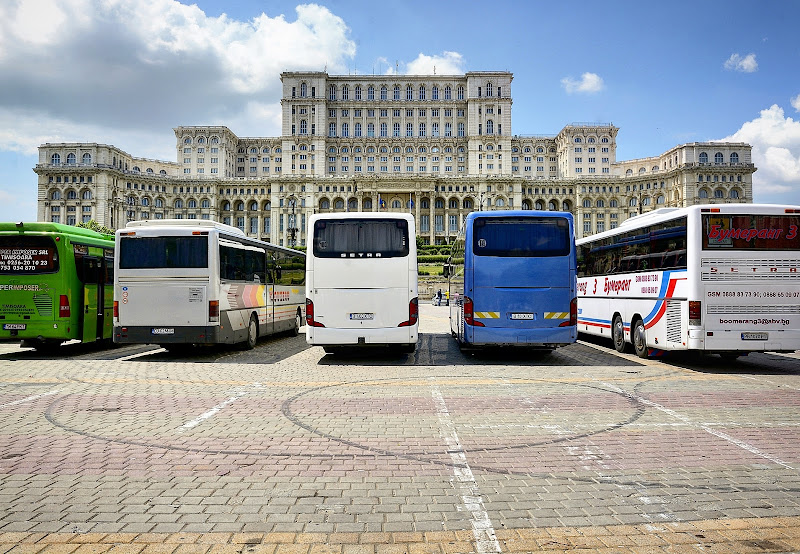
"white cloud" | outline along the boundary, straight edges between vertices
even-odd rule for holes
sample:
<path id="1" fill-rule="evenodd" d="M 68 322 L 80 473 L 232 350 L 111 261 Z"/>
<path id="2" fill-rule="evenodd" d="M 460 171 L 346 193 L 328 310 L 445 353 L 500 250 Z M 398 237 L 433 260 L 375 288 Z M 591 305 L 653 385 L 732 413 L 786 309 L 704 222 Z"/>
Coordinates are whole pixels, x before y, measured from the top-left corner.
<path id="1" fill-rule="evenodd" d="M 798 94 L 798 95 L 790 99 L 791 105 L 796 109 L 794 110 L 800 112 L 800 94 Z"/>
<path id="2" fill-rule="evenodd" d="M 579 93 L 586 93 L 591 94 L 599 92 L 605 88 L 603 80 L 600 76 L 594 73 L 586 72 L 582 74 L 580 81 L 570 77 L 562 78 L 561 83 L 568 94 Z"/>
<path id="3" fill-rule="evenodd" d="M 134 140 L 160 135 L 159 143 L 169 142 L 168 159 L 174 159 L 173 126 L 184 125 L 225 124 L 241 136 L 272 136 L 280 134 L 281 71 L 324 70 L 334 73 L 344 73 L 357 49 L 345 22 L 325 7 L 311 3 L 297 6 L 293 21 L 283 15 L 260 15 L 248 21 L 238 21 L 227 16 L 209 17 L 198 6 L 181 4 L 175 0 L 1 0 L 0 5 L 0 117 L 0 150 L 29 151 L 45 140 L 110 142 L 136 156 L 145 156 L 148 143 Z"/>
<path id="4" fill-rule="evenodd" d="M 756 60 L 756 56 L 754 53 L 750 53 L 743 57 L 737 53 L 733 53 L 730 57 L 724 64 L 725 69 L 748 73 L 754 72 L 758 70 L 758 64 Z"/>
<path id="5" fill-rule="evenodd" d="M 800 204 L 800 122 L 784 115 L 784 110 L 776 104 L 767 109 L 762 110 L 759 117 L 746 123 L 734 134 L 722 141 L 745 142 L 752 145 L 752 158 L 757 170 L 753 175 L 754 201 L 759 202 L 771 202 Z"/>
<path id="6" fill-rule="evenodd" d="M 413 60 L 409 62 L 391 61 L 384 57 L 381 57 L 376 60 L 379 74 L 384 66 L 388 67 L 383 74 L 390 75 L 402 74 L 417 75 L 452 75 L 463 74 L 465 62 L 462 55 L 456 52 L 446 51 L 439 55 L 428 55 L 421 53 Z"/>

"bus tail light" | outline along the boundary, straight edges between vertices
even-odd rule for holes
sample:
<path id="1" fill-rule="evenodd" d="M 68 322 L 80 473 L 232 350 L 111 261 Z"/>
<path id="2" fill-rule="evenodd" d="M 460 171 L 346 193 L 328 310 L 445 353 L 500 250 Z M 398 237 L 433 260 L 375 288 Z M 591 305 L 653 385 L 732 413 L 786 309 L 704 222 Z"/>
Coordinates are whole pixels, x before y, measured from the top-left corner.
<path id="1" fill-rule="evenodd" d="M 219 300 L 210 300 L 209 303 L 209 314 L 208 312 L 210 322 L 218 322 L 220 313 L 219 306 Z"/>
<path id="2" fill-rule="evenodd" d="M 314 320 L 314 306 L 313 301 L 306 297 L 306 325 L 313 327 L 325 327 L 323 324 Z"/>
<path id="3" fill-rule="evenodd" d="M 569 320 L 563 322 L 559 324 L 559 327 L 577 326 L 577 297 L 571 300 L 570 305 Z"/>
<path id="4" fill-rule="evenodd" d="M 113 316 L 115 319 L 119 319 L 119 301 L 114 301 L 113 304 Z"/>
<path id="5" fill-rule="evenodd" d="M 418 298 L 415 298 L 410 301 L 409 306 L 409 319 L 399 324 L 398 327 L 411 326 L 416 324 L 418 320 Z"/>
<path id="6" fill-rule="evenodd" d="M 697 326 L 701 326 L 701 301 L 689 301 L 689 325 Z"/>
<path id="7" fill-rule="evenodd" d="M 474 320 L 474 306 L 473 302 L 471 298 L 465 296 L 463 300 L 464 314 L 465 323 L 469 325 L 475 326 L 479 326 L 483 327 L 485 326 L 482 322 Z"/>
<path id="8" fill-rule="evenodd" d="M 59 308 L 59 317 L 70 317 L 71 313 L 70 307 L 69 300 L 67 295 L 60 295 Z"/>

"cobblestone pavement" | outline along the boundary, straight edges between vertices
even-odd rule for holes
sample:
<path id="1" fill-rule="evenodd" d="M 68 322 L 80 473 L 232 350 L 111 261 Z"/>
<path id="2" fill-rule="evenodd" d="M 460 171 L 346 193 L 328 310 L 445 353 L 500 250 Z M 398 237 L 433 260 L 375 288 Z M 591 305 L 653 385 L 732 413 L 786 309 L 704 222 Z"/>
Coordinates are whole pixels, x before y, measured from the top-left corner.
<path id="1" fill-rule="evenodd" d="M 478 355 L 463 355 L 448 334 L 447 307 L 421 306 L 421 342 L 416 354 L 336 357 L 306 346 L 303 336 L 269 338 L 252 351 L 197 349 L 182 358 L 151 346 L 104 349 L 66 344 L 57 355 L 44 356 L 8 344 L 0 346 L 0 552 L 239 553 L 357 553 L 590 551 L 594 552 L 800 552 L 800 355 L 756 354 L 732 363 L 688 356 L 646 361 L 614 352 L 607 343 L 581 343 L 546 354 L 502 350 Z"/>

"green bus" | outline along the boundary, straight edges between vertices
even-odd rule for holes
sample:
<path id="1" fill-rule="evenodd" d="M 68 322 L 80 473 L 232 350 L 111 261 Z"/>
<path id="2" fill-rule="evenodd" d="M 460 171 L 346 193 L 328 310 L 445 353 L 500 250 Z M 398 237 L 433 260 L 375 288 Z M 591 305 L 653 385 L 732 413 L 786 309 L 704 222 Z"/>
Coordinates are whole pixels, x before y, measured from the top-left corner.
<path id="1" fill-rule="evenodd" d="M 85 342 L 104 340 L 111 341 L 112 334 L 114 245 L 114 236 L 103 234 L 87 229 L 55 223 L 21 223 L 0 223 L 0 341 L 20 341 L 22 345 L 43 349 L 76 339 Z"/>

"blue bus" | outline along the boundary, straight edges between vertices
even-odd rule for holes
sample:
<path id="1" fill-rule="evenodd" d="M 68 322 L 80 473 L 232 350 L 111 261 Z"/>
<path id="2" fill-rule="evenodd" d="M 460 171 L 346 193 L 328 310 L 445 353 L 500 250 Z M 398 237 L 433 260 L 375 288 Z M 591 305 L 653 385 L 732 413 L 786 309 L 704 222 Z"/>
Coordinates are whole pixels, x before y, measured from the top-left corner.
<path id="1" fill-rule="evenodd" d="M 497 346 L 517 346 L 549 350 L 575 342 L 577 338 L 577 267 L 573 217 L 569 212 L 527 211 L 494 211 L 469 213 L 454 243 L 445 272 L 449 280 L 451 332 L 463 349 Z"/>

